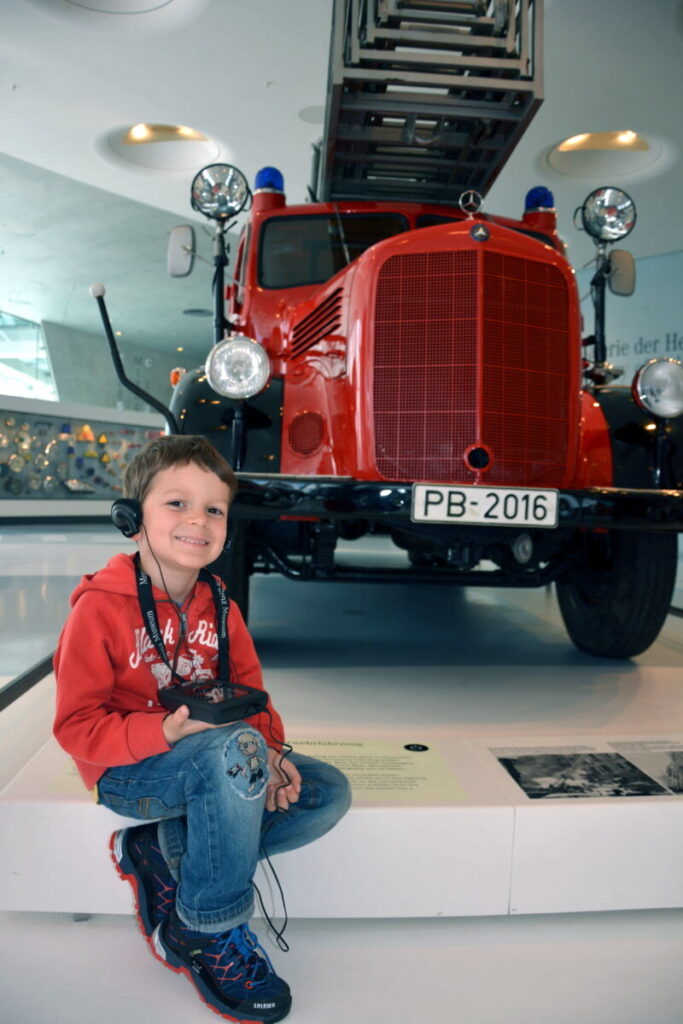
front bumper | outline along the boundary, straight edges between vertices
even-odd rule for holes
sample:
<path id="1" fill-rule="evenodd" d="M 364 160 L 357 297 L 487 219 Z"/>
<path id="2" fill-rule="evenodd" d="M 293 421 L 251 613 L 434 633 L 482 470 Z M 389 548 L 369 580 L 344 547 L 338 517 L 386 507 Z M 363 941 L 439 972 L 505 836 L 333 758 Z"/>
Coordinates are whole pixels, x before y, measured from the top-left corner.
<path id="1" fill-rule="evenodd" d="M 236 518 L 270 520 L 285 517 L 322 519 L 330 521 L 359 520 L 391 526 L 418 526 L 422 532 L 431 528 L 429 523 L 411 524 L 412 484 L 378 481 L 361 481 L 342 477 L 259 475 L 238 473 L 239 489 L 231 511 Z M 557 528 L 576 528 L 683 531 L 683 491 L 610 488 L 590 488 L 579 490 L 561 490 L 558 495 L 559 515 Z M 462 529 L 454 524 L 444 529 L 456 531 Z M 487 526 L 474 526 L 475 530 L 487 531 Z M 503 526 L 495 529 L 514 529 Z"/>

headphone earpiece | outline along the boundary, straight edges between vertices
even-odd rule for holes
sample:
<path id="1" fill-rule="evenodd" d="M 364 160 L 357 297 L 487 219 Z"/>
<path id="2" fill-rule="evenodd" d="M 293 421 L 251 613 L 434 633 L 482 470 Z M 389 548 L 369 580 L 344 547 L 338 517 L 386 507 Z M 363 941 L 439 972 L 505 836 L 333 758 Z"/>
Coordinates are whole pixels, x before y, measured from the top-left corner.
<path id="1" fill-rule="evenodd" d="M 141 504 L 137 499 L 121 498 L 113 502 L 111 509 L 111 518 L 113 523 L 122 533 L 125 537 L 130 538 L 139 533 L 142 527 L 142 511 Z"/>

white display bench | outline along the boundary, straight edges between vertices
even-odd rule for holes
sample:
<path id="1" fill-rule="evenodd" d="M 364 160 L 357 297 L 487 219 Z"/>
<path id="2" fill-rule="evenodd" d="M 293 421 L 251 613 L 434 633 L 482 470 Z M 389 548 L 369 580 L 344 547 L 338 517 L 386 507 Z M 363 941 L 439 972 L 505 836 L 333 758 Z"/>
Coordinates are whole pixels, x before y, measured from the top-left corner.
<path id="1" fill-rule="evenodd" d="M 332 832 L 307 848 L 274 858 L 291 916 L 313 918 L 472 916 L 677 907 L 683 905 L 683 796 L 663 791 L 651 796 L 605 796 L 530 798 L 491 751 L 501 747 L 501 736 L 475 739 L 421 729 L 425 750 L 406 751 L 409 736 L 370 732 L 302 735 L 292 741 L 303 753 L 337 755 L 355 781 L 354 807 Z M 125 914 L 132 912 L 130 888 L 119 881 L 107 853 L 110 832 L 128 821 L 92 802 L 65 753 L 50 739 L 0 794 L 0 910 Z M 506 752 L 582 748 L 582 741 L 535 737 L 530 740 L 505 738 Z M 268 893 L 268 879 L 260 876 L 256 882 Z M 683 738 L 671 737 L 671 748 Z M 581 776 L 587 755 L 581 756 Z"/>

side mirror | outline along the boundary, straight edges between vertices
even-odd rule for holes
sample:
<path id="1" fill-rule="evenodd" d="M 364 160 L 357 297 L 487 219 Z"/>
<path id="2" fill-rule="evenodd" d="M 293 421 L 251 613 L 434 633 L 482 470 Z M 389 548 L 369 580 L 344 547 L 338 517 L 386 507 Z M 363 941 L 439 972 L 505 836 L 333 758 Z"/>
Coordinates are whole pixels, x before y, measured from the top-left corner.
<path id="1" fill-rule="evenodd" d="M 167 271 L 171 277 L 181 277 L 188 276 L 192 270 L 195 253 L 195 235 L 193 227 L 183 224 L 172 229 L 169 235 L 167 251 Z"/>
<path id="2" fill-rule="evenodd" d="M 625 296 L 631 296 L 635 289 L 635 280 L 636 274 L 634 258 L 631 253 L 625 250 L 613 249 L 609 255 L 610 272 L 608 278 L 608 284 L 611 292 L 616 295 Z"/>

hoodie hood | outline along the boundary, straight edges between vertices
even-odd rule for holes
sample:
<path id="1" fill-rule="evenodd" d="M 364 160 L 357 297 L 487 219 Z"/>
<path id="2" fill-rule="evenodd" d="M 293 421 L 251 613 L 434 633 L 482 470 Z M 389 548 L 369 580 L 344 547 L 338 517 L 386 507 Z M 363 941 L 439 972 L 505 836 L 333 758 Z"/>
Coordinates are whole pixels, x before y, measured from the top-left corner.
<path id="1" fill-rule="evenodd" d="M 84 593 L 91 591 L 101 591 L 135 597 L 137 593 L 136 587 L 134 563 L 134 555 L 120 553 L 110 558 L 105 567 L 92 574 L 84 575 L 72 594 L 70 600 L 72 609 Z"/>

